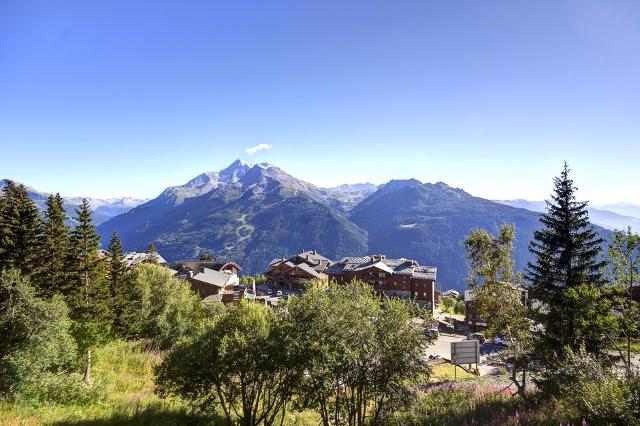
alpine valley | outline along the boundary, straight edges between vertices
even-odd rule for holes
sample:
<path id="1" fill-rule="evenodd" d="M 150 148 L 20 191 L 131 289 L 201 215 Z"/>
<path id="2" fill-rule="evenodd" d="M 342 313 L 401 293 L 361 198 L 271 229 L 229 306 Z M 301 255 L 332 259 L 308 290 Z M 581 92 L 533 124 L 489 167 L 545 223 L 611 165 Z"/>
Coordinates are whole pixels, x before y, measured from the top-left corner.
<path id="1" fill-rule="evenodd" d="M 528 245 L 535 229 L 539 227 L 539 212 L 527 205 L 513 206 L 473 196 L 461 189 L 451 187 L 444 183 L 423 183 L 417 180 L 393 180 L 383 185 L 363 184 L 342 185 L 331 188 L 322 188 L 295 178 L 274 165 L 265 163 L 253 165 L 237 160 L 224 170 L 200 174 L 185 184 L 167 188 L 154 200 L 140 200 L 127 198 L 107 200 L 89 199 L 94 211 L 94 219 L 105 247 L 113 232 L 117 232 L 126 251 L 144 251 L 151 242 L 170 263 L 196 257 L 202 252 L 239 263 L 247 274 L 263 273 L 272 259 L 290 256 L 303 250 L 314 250 L 331 259 L 338 260 L 344 256 L 380 254 L 417 260 L 421 264 L 438 266 L 438 282 L 442 288 L 464 289 L 467 270 L 463 240 L 472 228 L 482 228 L 495 233 L 503 223 L 515 224 L 517 233 L 515 252 L 516 268 L 523 270 L 529 258 Z M 31 197 L 42 210 L 48 195 L 28 187 Z M 65 208 L 70 217 L 81 200 L 77 198 L 65 198 Z M 595 225 L 596 230 L 606 238 L 608 230 Z"/>
<path id="2" fill-rule="evenodd" d="M 275 166 L 266 163 L 253 165 L 237 160 L 223 171 L 202 174 L 183 185 L 167 188 L 156 198 L 102 223 L 98 229 L 104 242 L 117 231 L 126 249 L 142 251 L 152 242 L 169 262 L 197 256 L 200 251 L 238 262 L 248 274 L 262 273 L 273 258 L 290 256 L 304 249 L 314 249 L 329 258 L 337 260 L 344 256 L 383 253 L 390 257 L 404 257 L 438 267 L 438 281 L 442 288 L 464 289 L 467 270 L 462 241 L 472 228 L 482 228 L 495 232 L 502 223 L 515 224 L 517 230 L 516 267 L 523 268 L 529 258 L 528 245 L 534 231 L 539 225 L 539 214 L 526 209 L 513 207 L 473 196 L 460 189 L 450 187 L 444 183 L 426 184 L 416 180 L 394 180 L 378 187 L 368 184 L 321 188 L 295 178 Z"/>

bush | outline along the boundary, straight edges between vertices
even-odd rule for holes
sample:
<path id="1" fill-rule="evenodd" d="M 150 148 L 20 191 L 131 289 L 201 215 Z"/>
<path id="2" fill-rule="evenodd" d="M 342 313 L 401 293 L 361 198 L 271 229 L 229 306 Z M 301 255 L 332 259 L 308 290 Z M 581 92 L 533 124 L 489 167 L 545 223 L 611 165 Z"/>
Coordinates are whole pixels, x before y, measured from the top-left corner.
<path id="1" fill-rule="evenodd" d="M 94 395 L 87 393 L 81 384 L 80 378 L 72 374 L 77 358 L 77 346 L 70 332 L 71 326 L 67 308 L 61 297 L 55 296 L 48 301 L 35 296 L 35 290 L 29 283 L 28 279 L 23 277 L 16 271 L 3 271 L 0 275 L 0 376 L 1 393 L 15 399 L 64 403 L 70 403 L 92 399 Z"/>
<path id="2" fill-rule="evenodd" d="M 190 341 L 176 345 L 157 368 L 156 386 L 162 395 L 170 394 L 179 396 L 191 402 L 212 415 L 222 408 L 230 424 L 237 416 L 242 424 L 274 424 L 276 416 L 285 412 L 286 404 L 302 374 L 297 357 L 291 356 L 283 322 L 279 321 L 272 309 L 263 305 L 243 300 L 240 304 L 226 307 L 210 324 L 206 330 Z"/>
<path id="3" fill-rule="evenodd" d="M 157 265 L 149 264 L 141 264 L 136 269 L 128 302 L 123 313 L 123 323 L 127 325 L 129 336 L 152 339 L 162 347 L 167 347 L 185 336 L 193 335 L 200 325 L 203 316 L 200 299 L 191 289 L 187 282 L 173 278 L 167 269 Z"/>
<path id="4" fill-rule="evenodd" d="M 557 368 L 548 376 L 548 380 L 555 385 L 555 394 L 561 401 L 565 412 L 564 417 L 580 418 L 584 416 L 590 424 L 635 424 L 638 420 L 637 414 L 638 410 L 632 388 L 634 381 L 627 381 L 619 377 L 592 354 L 588 354 L 583 347 L 577 352 L 567 348 L 557 363 Z"/>

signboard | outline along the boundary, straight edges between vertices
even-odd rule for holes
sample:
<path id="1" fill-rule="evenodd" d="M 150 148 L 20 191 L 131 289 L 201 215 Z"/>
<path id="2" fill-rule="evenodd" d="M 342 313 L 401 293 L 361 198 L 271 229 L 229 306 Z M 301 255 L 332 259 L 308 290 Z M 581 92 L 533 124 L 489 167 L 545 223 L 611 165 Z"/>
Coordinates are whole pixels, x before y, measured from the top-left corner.
<path id="1" fill-rule="evenodd" d="M 451 342 L 451 363 L 456 365 L 467 364 L 478 364 L 480 360 L 480 355 L 479 342 L 476 340 L 464 340 L 466 341 L 455 342 Z"/>

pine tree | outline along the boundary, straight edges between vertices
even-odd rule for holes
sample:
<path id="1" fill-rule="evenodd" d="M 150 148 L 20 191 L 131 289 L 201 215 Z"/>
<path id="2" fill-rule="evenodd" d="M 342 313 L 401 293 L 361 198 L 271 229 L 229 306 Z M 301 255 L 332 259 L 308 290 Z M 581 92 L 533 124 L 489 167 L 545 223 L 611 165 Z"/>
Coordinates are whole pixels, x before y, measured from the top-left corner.
<path id="1" fill-rule="evenodd" d="M 124 332 L 125 326 L 123 322 L 122 314 L 128 300 L 128 286 L 129 282 L 123 255 L 121 242 L 117 234 L 114 231 L 109 246 L 109 259 L 108 278 L 112 309 L 114 322 L 113 323 L 115 329 L 120 333 Z"/>
<path id="2" fill-rule="evenodd" d="M 576 350 L 583 344 L 589 352 L 597 352 L 602 346 L 602 337 L 597 329 L 606 321 L 607 305 L 600 300 L 603 296 L 605 282 L 602 273 L 605 263 L 602 259 L 601 245 L 603 241 L 594 231 L 589 221 L 586 202 L 576 201 L 575 193 L 577 189 L 569 177 L 569 169 L 566 163 L 560 176 L 554 179 L 555 187 L 551 202 L 547 202 L 547 211 L 540 220 L 544 227 L 534 233 L 534 239 L 530 244 L 530 250 L 536 259 L 529 263 L 527 277 L 531 284 L 529 297 L 541 303 L 541 307 L 538 311 L 539 319 L 545 329 L 541 336 L 540 345 L 541 358 L 550 360 L 550 354 L 567 346 Z"/>
<path id="3" fill-rule="evenodd" d="M 155 247 L 154 243 L 150 243 L 148 246 L 146 253 L 148 254 L 148 262 L 151 263 L 157 263 L 159 259 L 157 248 Z"/>
<path id="4" fill-rule="evenodd" d="M 76 297 L 80 300 L 73 301 L 77 304 L 89 305 L 91 301 L 91 281 L 99 263 L 98 249 L 99 245 L 99 238 L 95 226 L 92 222 L 90 206 L 87 200 L 84 198 L 82 203 L 76 211 L 76 217 L 74 218 L 77 223 L 76 227 L 72 230 L 70 238 L 70 257 L 71 269 L 74 275 Z"/>
<path id="5" fill-rule="evenodd" d="M 68 275 L 66 265 L 69 247 L 69 230 L 65 223 L 67 216 L 63 206 L 64 202 L 60 194 L 50 195 L 46 203 L 47 207 L 45 214 L 41 259 L 43 267 L 42 273 L 38 276 L 36 281 L 38 285 L 40 293 L 45 296 L 51 296 L 57 293 L 63 294 L 69 292 L 68 281 Z"/>
<path id="6" fill-rule="evenodd" d="M 25 276 L 35 276 L 40 269 L 40 248 L 42 229 L 42 222 L 36 206 L 29 196 L 25 187 L 9 181 L 3 191 L 3 200 L 0 212 L 0 269 L 13 267 L 17 269 Z"/>
<path id="7" fill-rule="evenodd" d="M 95 226 L 92 222 L 90 206 L 87 200 L 83 199 L 82 203 L 76 211 L 76 226 L 71 233 L 68 263 L 71 274 L 71 281 L 74 287 L 68 296 L 72 317 L 75 322 L 75 335 L 81 350 L 86 354 L 86 364 L 84 378 L 85 384 L 91 385 L 92 348 L 104 341 L 110 336 L 113 319 L 109 290 L 106 282 L 103 263 L 100 258 L 98 250 L 99 244 L 99 238 Z"/>

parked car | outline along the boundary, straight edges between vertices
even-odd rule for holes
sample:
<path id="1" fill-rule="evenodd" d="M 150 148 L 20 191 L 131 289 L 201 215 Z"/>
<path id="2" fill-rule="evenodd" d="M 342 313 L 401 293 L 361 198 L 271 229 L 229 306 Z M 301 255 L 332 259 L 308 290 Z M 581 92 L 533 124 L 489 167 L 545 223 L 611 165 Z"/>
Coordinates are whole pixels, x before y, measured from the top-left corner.
<path id="1" fill-rule="evenodd" d="M 439 336 L 439 332 L 438 328 L 429 328 L 426 332 L 427 336 L 431 338 L 437 339 Z"/>
<path id="2" fill-rule="evenodd" d="M 276 296 L 279 297 L 283 296 L 283 292 L 280 290 L 279 289 L 276 293 Z"/>
<path id="3" fill-rule="evenodd" d="M 475 332 L 477 333 L 471 333 L 466 336 L 466 340 L 477 340 L 480 344 L 484 344 L 485 340 L 485 338 L 483 334 L 481 333 Z"/>

